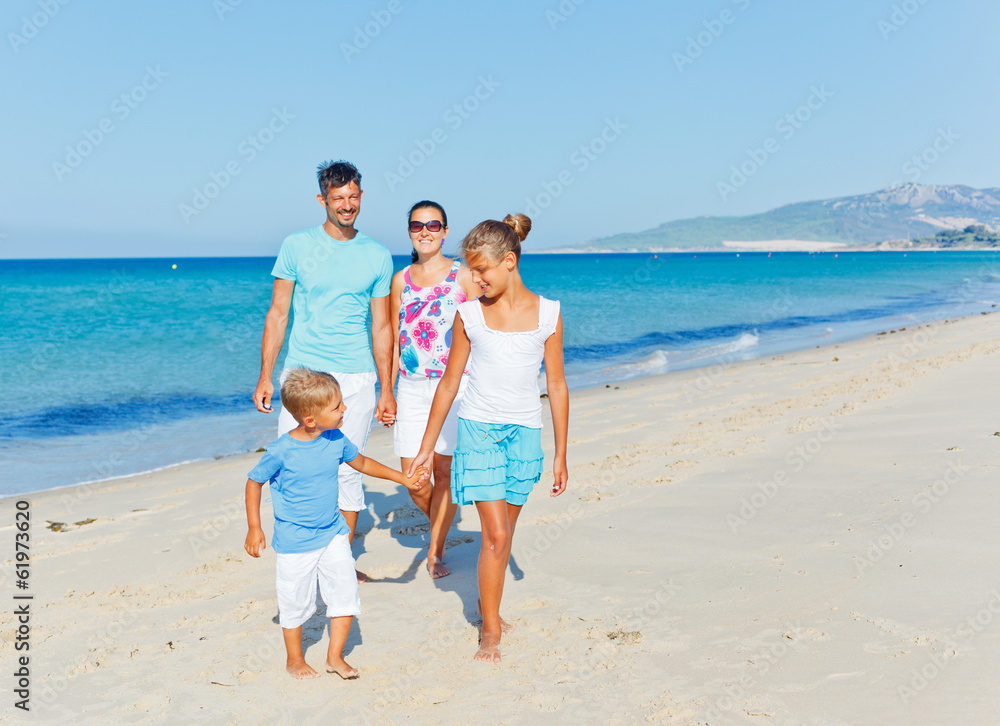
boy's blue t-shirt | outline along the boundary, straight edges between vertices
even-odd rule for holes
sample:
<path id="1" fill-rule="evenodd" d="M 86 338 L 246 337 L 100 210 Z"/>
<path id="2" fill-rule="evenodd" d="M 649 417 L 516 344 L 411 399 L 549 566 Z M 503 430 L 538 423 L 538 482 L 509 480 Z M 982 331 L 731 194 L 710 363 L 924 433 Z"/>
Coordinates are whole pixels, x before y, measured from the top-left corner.
<path id="1" fill-rule="evenodd" d="M 350 241 L 338 241 L 329 236 L 321 225 L 288 236 L 283 242 L 271 274 L 275 277 L 295 282 L 292 300 L 294 318 L 284 368 L 303 367 L 326 372 L 360 373 L 376 370 L 370 342 L 370 299 L 389 296 L 393 271 L 391 256 L 387 249 L 363 233 L 359 233 Z"/>
<path id="2" fill-rule="evenodd" d="M 307 552 L 325 548 L 337 534 L 349 534 L 349 529 L 338 508 L 338 468 L 341 463 L 355 460 L 359 450 L 337 429 L 323 432 L 317 439 L 308 442 L 295 439 L 286 433 L 267 447 L 264 455 L 247 477 L 253 481 L 270 485 L 275 524 L 271 545 L 276 552 L 284 554 Z"/>

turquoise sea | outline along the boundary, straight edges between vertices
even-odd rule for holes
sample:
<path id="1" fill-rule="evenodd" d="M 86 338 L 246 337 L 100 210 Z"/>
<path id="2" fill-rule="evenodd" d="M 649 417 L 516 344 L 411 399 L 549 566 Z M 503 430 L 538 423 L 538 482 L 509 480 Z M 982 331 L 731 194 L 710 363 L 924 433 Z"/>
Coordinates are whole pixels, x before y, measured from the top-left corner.
<path id="1" fill-rule="evenodd" d="M 0 415 L 0 461 L 5 472 L 0 495 L 22 493 L 122 475 L 255 449 L 273 439 L 277 416 L 258 414 L 249 399 L 259 371 L 260 337 L 270 295 L 272 258 L 0 261 L 3 282 L 0 303 L 6 322 L 0 335 L 4 399 Z M 996 310 L 1000 299 L 1000 255 L 991 252 L 767 253 L 526 255 L 520 263 L 528 288 L 562 302 L 568 380 L 574 389 L 630 378 L 828 344 L 923 321 Z M 397 270 L 409 259 L 397 257 Z"/>

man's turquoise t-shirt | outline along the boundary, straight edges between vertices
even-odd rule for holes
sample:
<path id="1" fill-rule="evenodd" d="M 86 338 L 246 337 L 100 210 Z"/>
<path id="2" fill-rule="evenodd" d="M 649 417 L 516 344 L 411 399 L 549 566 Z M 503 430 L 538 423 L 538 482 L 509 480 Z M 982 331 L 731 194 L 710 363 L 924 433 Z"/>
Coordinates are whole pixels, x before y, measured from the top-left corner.
<path id="1" fill-rule="evenodd" d="M 285 433 L 269 446 L 258 464 L 247 476 L 251 480 L 260 483 L 269 483 L 274 515 L 274 532 L 271 545 L 275 551 L 282 554 L 307 552 L 325 548 L 337 534 L 349 534 L 349 528 L 339 510 L 338 469 L 341 463 L 352 461 L 358 456 L 358 449 L 337 429 L 325 431 L 313 441 L 300 441 Z"/>
<path id="2" fill-rule="evenodd" d="M 370 335 L 370 304 L 372 298 L 383 298 L 389 294 L 393 272 L 391 256 L 387 249 L 363 233 L 346 242 L 332 239 L 320 226 L 289 235 L 283 242 L 271 274 L 275 277 L 295 282 L 292 301 L 293 323 L 284 368 L 302 367 L 329 372 L 355 373 L 375 371 Z"/>

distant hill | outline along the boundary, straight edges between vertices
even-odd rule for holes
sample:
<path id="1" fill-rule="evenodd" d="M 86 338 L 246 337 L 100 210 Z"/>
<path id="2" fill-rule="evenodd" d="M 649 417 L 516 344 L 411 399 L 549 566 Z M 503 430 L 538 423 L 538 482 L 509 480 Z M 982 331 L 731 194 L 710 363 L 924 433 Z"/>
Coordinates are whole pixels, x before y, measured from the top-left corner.
<path id="1" fill-rule="evenodd" d="M 942 231 L 931 237 L 920 238 L 912 240 L 908 243 L 902 243 L 899 248 L 906 248 L 919 249 L 923 248 L 942 249 L 1000 249 L 1000 236 L 983 225 L 971 225 L 961 230 L 948 230 Z"/>
<path id="2" fill-rule="evenodd" d="M 873 193 L 835 199 L 794 203 L 755 215 L 719 217 L 706 216 L 672 221 L 642 232 L 620 234 L 590 241 L 561 251 L 661 251 L 673 249 L 721 249 L 727 241 L 772 241 L 789 240 L 846 244 L 852 247 L 866 247 L 893 240 L 909 240 L 933 236 L 940 230 L 960 230 L 972 225 L 982 225 L 990 232 L 1000 229 L 1000 188 L 978 189 L 960 185 L 936 186 L 907 183 L 893 186 Z"/>

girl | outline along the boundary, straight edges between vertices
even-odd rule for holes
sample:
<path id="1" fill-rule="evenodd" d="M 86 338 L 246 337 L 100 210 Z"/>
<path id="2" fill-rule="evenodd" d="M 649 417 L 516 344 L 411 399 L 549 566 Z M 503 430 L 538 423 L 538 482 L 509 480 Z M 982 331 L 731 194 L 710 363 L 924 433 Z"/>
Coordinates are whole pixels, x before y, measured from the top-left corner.
<path id="1" fill-rule="evenodd" d="M 453 322 L 457 305 L 480 294 L 467 267 L 442 255 L 442 246 L 448 232 L 446 213 L 440 204 L 426 200 L 414 204 L 409 213 L 409 233 L 413 247 L 412 264 L 393 277 L 390 294 L 391 317 L 396 323 L 393 380 L 398 368 L 397 407 L 393 436 L 395 454 L 401 457 L 401 470 L 407 470 L 418 451 L 436 388 L 448 362 Z M 443 564 L 446 538 L 457 509 L 450 496 L 451 461 L 457 435 L 457 415 L 448 417 L 434 445 L 429 469 L 433 472 L 432 486 L 408 491 L 413 501 L 429 519 L 431 530 L 427 568 L 432 578 L 440 578 L 451 573 Z M 459 396 L 464 390 L 464 385 L 459 385 Z"/>
<path id="2" fill-rule="evenodd" d="M 462 242 L 462 253 L 483 296 L 459 305 L 453 328 L 451 354 L 436 393 L 418 455 L 412 460 L 409 471 L 432 464 L 434 444 L 459 389 L 463 371 L 472 352 L 468 388 L 459 410 L 459 428 L 452 475 L 452 495 L 458 504 L 475 503 L 481 521 L 482 541 L 478 565 L 480 604 L 483 620 L 476 660 L 499 662 L 501 633 L 509 627 L 500 617 L 499 609 L 515 525 L 522 506 L 542 473 L 541 408 L 537 379 L 543 358 L 555 437 L 554 482 L 550 495 L 559 496 L 565 489 L 567 480 L 566 451 L 568 420 L 568 394 L 564 376 L 562 343 L 563 331 L 558 302 L 542 298 L 525 288 L 518 271 L 521 243 L 531 228 L 530 218 L 520 214 L 499 221 L 488 220 L 475 227 Z"/>

